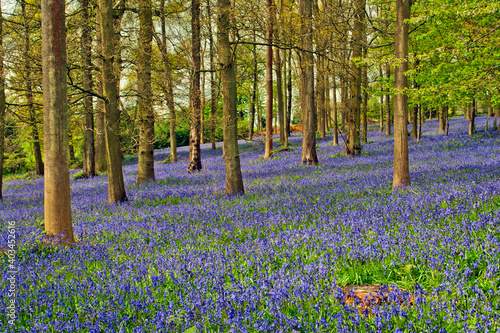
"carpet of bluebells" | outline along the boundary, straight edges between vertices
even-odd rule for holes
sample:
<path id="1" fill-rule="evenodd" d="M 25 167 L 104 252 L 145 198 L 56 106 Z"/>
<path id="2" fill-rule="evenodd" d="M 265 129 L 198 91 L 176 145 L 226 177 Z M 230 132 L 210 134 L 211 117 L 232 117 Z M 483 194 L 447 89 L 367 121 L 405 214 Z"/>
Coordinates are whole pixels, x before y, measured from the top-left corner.
<path id="1" fill-rule="evenodd" d="M 119 205 L 107 204 L 107 178 L 105 174 L 92 179 L 71 180 L 73 223 L 78 246 L 54 248 L 43 243 L 43 178 L 8 181 L 5 185 L 5 200 L 0 205 L 0 246 L 7 247 L 7 221 L 15 221 L 17 239 L 16 262 L 18 269 L 15 325 L 10 327 L 4 314 L 0 318 L 0 332 L 377 332 L 500 332 L 500 136 L 491 130 L 493 118 L 477 118 L 477 132 L 472 138 L 467 135 L 468 121 L 451 118 L 448 137 L 439 133 L 436 120 L 425 122 L 421 142 L 410 139 L 409 148 L 412 185 L 404 190 L 392 192 L 393 138 L 382 136 L 374 126 L 360 158 L 346 158 L 340 155 L 341 147 L 332 146 L 330 137 L 318 140 L 319 166 L 301 166 L 300 132 L 291 137 L 292 151 L 276 153 L 270 161 L 262 160 L 262 143 L 241 141 L 242 168 L 246 193 L 241 197 L 224 196 L 224 162 L 220 145 L 215 151 L 202 144 L 203 172 L 187 174 L 188 147 L 180 148 L 180 163 L 163 163 L 169 153 L 168 149 L 156 151 L 156 182 L 136 186 L 137 159 L 132 157 L 125 158 L 124 174 L 129 202 Z M 386 302 L 362 311 L 346 302 L 341 288 L 353 284 L 382 284 L 390 290 Z M 3 269 L 0 284 L 0 306 L 2 313 L 7 305 L 7 269 Z M 490 132 L 485 132 L 485 119 L 490 123 Z"/>

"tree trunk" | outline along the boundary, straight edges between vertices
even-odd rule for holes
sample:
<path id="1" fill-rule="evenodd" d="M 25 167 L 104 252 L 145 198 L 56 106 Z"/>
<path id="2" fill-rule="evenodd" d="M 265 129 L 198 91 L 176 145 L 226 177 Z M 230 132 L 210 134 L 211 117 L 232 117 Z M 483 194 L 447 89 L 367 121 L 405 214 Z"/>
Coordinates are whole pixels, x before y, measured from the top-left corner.
<path id="1" fill-rule="evenodd" d="M 276 81 L 277 89 L 277 97 L 279 125 L 279 139 L 281 143 L 284 143 L 286 138 L 285 118 L 284 101 L 283 95 L 282 74 L 282 64 L 280 50 L 276 48 L 276 73 L 277 83 Z"/>
<path id="2" fill-rule="evenodd" d="M 418 107 L 418 130 L 417 141 L 419 141 L 421 140 L 422 128 L 423 117 L 422 116 L 422 106 L 419 102 Z"/>
<path id="3" fill-rule="evenodd" d="M 412 125 L 412 132 L 411 134 L 412 138 L 417 139 L 418 137 L 418 121 L 419 123 L 418 117 L 419 119 L 418 111 L 419 109 L 418 104 L 415 104 L 413 108 Z M 418 58 L 415 63 L 415 69 L 418 73 L 419 67 L 419 63 Z M 418 83 L 414 80 L 414 87 L 418 92 L 419 87 Z"/>
<path id="4" fill-rule="evenodd" d="M 3 173 L 4 151 L 5 122 L 5 111 L 6 107 L 5 100 L 5 84 L 4 61 L 3 34 L 3 16 L 1 6 L 1 0 L 0 1 L 0 201 L 4 200 L 3 199 Z"/>
<path id="5" fill-rule="evenodd" d="M 244 190 L 240 162 L 237 133 L 237 108 L 236 101 L 237 97 L 236 82 L 236 77 L 233 54 L 229 40 L 231 8 L 230 0 L 218 0 L 218 27 L 217 31 L 218 37 L 219 63 L 221 67 L 221 77 L 223 101 L 223 123 L 224 143 L 223 148 L 225 160 L 225 180 L 226 184 L 225 189 L 226 194 L 231 195 L 243 194 Z"/>
<path id="6" fill-rule="evenodd" d="M 105 134 L 105 122 L 104 99 L 98 98 L 96 104 L 96 119 L 95 130 L 96 134 L 95 137 L 95 165 L 97 173 L 104 173 L 107 169 L 106 143 Z M 103 96 L 103 89 L 102 70 L 100 70 L 96 76 L 96 88 L 99 96 Z M 96 33 L 96 54 L 101 55 L 102 53 L 102 40 L 100 31 L 100 27 L 98 27 Z M 102 69 L 102 59 L 101 56 L 97 56 L 96 59 L 98 68 Z M 97 24 L 99 25 L 100 20 L 99 15 L 99 11 L 97 11 Z"/>
<path id="7" fill-rule="evenodd" d="M 177 154 L 176 127 L 177 121 L 174 100 L 173 88 L 170 65 L 168 57 L 167 46 L 166 26 L 165 19 L 165 0 L 160 0 L 160 20 L 162 35 L 161 41 L 156 35 L 154 35 L 162 55 L 162 62 L 164 67 L 165 87 L 164 91 L 169 112 L 170 124 L 170 162 L 174 163 L 178 161 Z"/>
<path id="8" fill-rule="evenodd" d="M 44 220 L 45 230 L 51 241 L 69 244 L 74 242 L 71 213 L 69 162 L 68 112 L 66 82 L 66 41 L 65 18 L 65 0 L 42 0 L 41 7 L 42 29 L 42 52 L 43 88 L 44 128 L 44 150 L 46 166 L 44 185 Z"/>
<path id="9" fill-rule="evenodd" d="M 212 25 L 212 20 L 210 0 L 207 0 L 207 8 L 208 22 L 209 36 L 210 58 L 210 70 L 211 98 L 211 117 L 210 121 L 211 125 L 211 147 L 214 151 L 216 148 L 215 132 L 217 124 L 217 84 L 214 71 L 216 70 L 215 63 L 215 54 L 213 38 Z M 252 136 L 253 138 L 253 126 L 251 129 Z M 253 109 L 254 114 L 256 109 Z M 254 47 L 254 53 L 255 51 L 255 45 Z"/>
<path id="10" fill-rule="evenodd" d="M 84 114 L 84 148 L 83 171 L 86 178 L 93 178 L 95 175 L 95 160 L 94 137 L 94 125 L 93 98 L 90 93 L 85 93 L 85 96 L 83 100 Z M 91 54 L 92 38 L 90 26 L 89 9 L 89 0 L 81 0 L 82 30 L 81 42 L 82 60 L 82 86 L 85 91 L 90 92 L 92 89 L 92 63 Z"/>
<path id="11" fill-rule="evenodd" d="M 264 158 L 268 160 L 271 156 L 271 152 L 273 148 L 273 131 L 272 127 L 273 113 L 273 76 L 272 72 L 273 62 L 273 50 L 272 46 L 273 40 L 274 18 L 274 5 L 273 0 L 267 0 L 268 14 L 268 18 L 266 36 L 266 41 L 268 45 L 266 55 L 266 93 L 267 97 L 266 106 L 266 132 L 265 149 Z"/>
<path id="12" fill-rule="evenodd" d="M 474 97 L 472 99 L 471 111 L 469 117 L 469 136 L 472 136 L 475 132 L 475 121 L 476 111 L 476 101 Z"/>
<path id="13" fill-rule="evenodd" d="M 363 66 L 362 69 L 362 85 L 365 90 L 363 92 L 363 101 L 362 112 L 363 116 L 362 127 L 363 131 L 362 132 L 362 142 L 366 144 L 367 142 L 367 130 L 368 121 L 367 117 L 368 107 L 368 95 L 367 91 L 368 87 L 368 83 L 367 66 Z M 366 48 L 364 48 L 363 55 L 365 59 L 366 57 Z"/>
<path id="14" fill-rule="evenodd" d="M 361 143 L 359 130 L 360 124 L 360 120 L 359 122 L 361 111 L 360 109 L 361 99 L 362 68 L 357 66 L 353 59 L 351 60 L 350 69 L 351 73 L 350 74 L 350 87 L 349 108 L 347 116 L 347 124 L 346 149 L 345 154 L 349 156 L 358 156 L 361 152 Z M 353 39 L 353 51 L 352 58 L 354 59 L 362 57 L 362 45 L 365 38 L 363 35 L 364 27 L 364 15 L 366 0 L 355 0 Z"/>
<path id="15" fill-rule="evenodd" d="M 385 134 L 388 136 L 391 135 L 391 110 L 390 93 L 390 89 L 386 89 L 386 130 Z M 391 69 L 389 64 L 386 65 L 386 71 L 387 79 L 388 83 L 390 81 Z"/>
<path id="16" fill-rule="evenodd" d="M 325 107 L 325 128 L 327 132 L 331 127 L 332 120 L 331 117 L 332 116 L 331 111 L 331 99 L 330 95 L 331 91 L 330 80 L 330 74 L 328 69 L 325 74 Z"/>
<path id="17" fill-rule="evenodd" d="M 290 50 L 288 60 L 288 77 L 287 88 L 288 92 L 287 95 L 288 99 L 287 108 L 288 106 L 287 115 L 287 119 L 286 126 L 287 136 L 288 138 L 291 134 L 291 129 L 290 124 L 291 126 L 292 105 L 292 60 L 292 54 Z"/>
<path id="18" fill-rule="evenodd" d="M 333 81 L 333 143 L 334 147 L 339 145 L 338 136 L 338 118 L 337 97 L 337 90 L 336 77 L 335 72 L 332 77 Z"/>
<path id="19" fill-rule="evenodd" d="M 318 112 L 318 116 L 319 132 L 321 138 L 325 138 L 326 134 L 325 123 L 325 114 L 326 116 L 325 107 L 325 97 L 324 74 L 324 57 L 319 56 L 317 60 L 317 69 L 315 97 L 316 101 L 316 108 Z"/>
<path id="20" fill-rule="evenodd" d="M 446 120 L 446 118 L 444 114 L 444 106 L 440 106 L 439 109 L 439 131 L 443 133 L 445 132 Z"/>
<path id="21" fill-rule="evenodd" d="M 146 181 L 155 180 L 154 161 L 154 114 L 152 97 L 151 68 L 152 41 L 153 35 L 152 6 L 150 0 L 139 0 L 139 20 L 140 24 L 139 39 L 139 50 L 137 66 L 138 68 L 138 90 L 139 128 L 139 150 L 138 163 L 137 184 L 141 184 Z"/>
<path id="22" fill-rule="evenodd" d="M 394 117 L 395 121 L 394 128 L 394 161 L 393 188 L 410 185 L 410 181 L 408 151 L 408 108 L 407 93 L 403 91 L 408 88 L 408 80 L 405 73 L 408 71 L 408 33 L 410 14 L 410 0 L 396 0 L 396 15 L 397 13 L 395 32 L 395 57 L 399 61 L 395 68 L 395 81 L 394 86 L 396 91 L 394 101 Z"/>
<path id="23" fill-rule="evenodd" d="M 27 15 L 26 12 L 26 0 L 21 0 L 22 15 L 24 19 L 24 54 L 26 86 L 26 99 L 28 107 L 29 120 L 31 128 L 31 134 L 33 138 L 33 148 L 35 160 L 35 171 L 38 176 L 44 175 L 44 166 L 42 158 L 41 147 L 37 123 L 33 96 L 31 74 L 31 63 L 32 61 L 30 57 L 31 48 L 30 41 L 30 34 Z"/>
<path id="24" fill-rule="evenodd" d="M 118 47 L 115 33 L 113 17 L 113 0 L 98 0 L 100 13 L 100 23 L 102 42 L 102 66 L 103 88 L 103 96 L 105 99 L 105 127 L 107 158 L 108 174 L 108 202 L 113 203 L 127 201 L 123 177 L 122 164 L 122 154 L 120 140 L 120 116 L 117 104 L 118 102 L 118 90 L 116 56 L 116 48 Z"/>
<path id="25" fill-rule="evenodd" d="M 189 147 L 189 161 L 188 172 L 190 173 L 202 170 L 200 140 L 200 116 L 201 110 L 200 87 L 200 71 L 201 59 L 200 55 L 201 51 L 200 42 L 200 0 L 192 0 L 191 12 L 192 16 L 191 22 L 192 30 L 192 54 L 193 68 L 192 79 L 191 102 L 192 106 L 191 115 Z"/>
<path id="26" fill-rule="evenodd" d="M 384 89 L 382 84 L 381 83 L 380 90 L 381 94 L 380 96 L 379 115 L 379 129 L 380 133 L 383 133 L 384 129 Z M 383 80 L 383 74 L 382 65 L 379 65 L 379 74 L 380 80 Z"/>
<path id="27" fill-rule="evenodd" d="M 306 50 L 313 50 L 312 6 L 313 4 L 312 0 L 299 0 L 299 13 L 301 21 L 301 38 L 300 65 L 301 73 L 300 77 L 301 91 L 301 102 L 303 129 L 302 160 L 302 164 L 314 165 L 318 164 L 318 159 L 316 149 L 316 113 L 314 95 L 314 58 L 312 53 Z"/>

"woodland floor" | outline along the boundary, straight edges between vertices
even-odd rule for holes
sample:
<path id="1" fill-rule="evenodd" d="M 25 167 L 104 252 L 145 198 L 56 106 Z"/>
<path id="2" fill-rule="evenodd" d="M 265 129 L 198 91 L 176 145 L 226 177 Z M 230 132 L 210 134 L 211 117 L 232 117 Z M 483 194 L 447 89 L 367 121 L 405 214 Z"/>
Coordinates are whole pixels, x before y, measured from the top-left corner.
<path id="1" fill-rule="evenodd" d="M 369 139 L 360 158 L 340 157 L 341 147 L 331 146 L 331 136 L 318 140 L 319 167 L 300 165 L 301 133 L 294 133 L 291 140 L 294 151 L 276 153 L 270 161 L 262 160 L 262 144 L 242 141 L 241 146 L 245 196 L 228 198 L 224 194 L 224 162 L 220 145 L 213 152 L 207 143 L 202 146 L 203 172 L 187 174 L 187 146 L 179 149 L 180 161 L 175 164 L 163 163 L 169 154 L 168 150 L 155 151 L 157 182 L 136 186 L 137 159 L 126 158 L 124 172 L 129 202 L 119 205 L 106 204 L 107 175 L 71 181 L 74 228 L 80 244 L 72 248 L 52 248 L 41 243 L 43 220 L 43 178 L 9 180 L 4 186 L 5 201 L 0 204 L 0 246 L 6 247 L 9 221 L 15 221 L 17 238 L 16 263 L 16 321 L 10 327 L 5 316 L 0 316 L 0 331 L 15 332 L 283 332 L 494 332 L 500 331 L 500 140 L 498 132 L 491 130 L 494 119 L 477 118 L 477 132 L 472 138 L 467 135 L 468 121 L 451 118 L 448 137 L 439 133 L 437 120 L 425 122 L 421 142 L 409 139 L 411 186 L 403 191 L 391 191 L 393 153 L 392 138 L 381 135 L 375 125 L 370 127 Z M 363 304 L 344 293 L 346 285 L 383 285 L 380 295 Z M 8 269 L 3 269 L 0 284 L 0 305 L 4 310 L 8 301 Z M 490 132 L 485 132 L 485 122 L 489 120 Z"/>

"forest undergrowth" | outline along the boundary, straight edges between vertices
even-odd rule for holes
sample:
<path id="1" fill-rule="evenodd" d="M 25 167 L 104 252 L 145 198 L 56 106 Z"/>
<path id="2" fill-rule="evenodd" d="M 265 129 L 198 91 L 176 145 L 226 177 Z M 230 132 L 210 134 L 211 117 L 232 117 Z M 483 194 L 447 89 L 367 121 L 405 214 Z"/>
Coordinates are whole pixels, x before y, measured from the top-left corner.
<path id="1" fill-rule="evenodd" d="M 411 186 L 397 191 L 391 189 L 393 152 L 392 138 L 381 135 L 374 126 L 368 134 L 370 142 L 364 146 L 362 157 L 342 158 L 340 146 L 332 146 L 331 136 L 318 140 L 319 166 L 301 166 L 301 136 L 296 132 L 290 139 L 294 150 L 277 152 L 270 160 L 262 160 L 262 144 L 241 141 L 242 172 L 246 191 L 242 197 L 224 196 L 224 163 L 220 143 L 215 151 L 202 144 L 203 171 L 193 174 L 187 174 L 188 147 L 179 148 L 179 163 L 162 163 L 169 155 L 169 149 L 155 151 L 157 181 L 135 186 L 137 162 L 129 158 L 123 169 L 129 202 L 117 205 L 107 203 L 107 176 L 71 181 L 74 231 L 79 244 L 70 248 L 54 248 L 43 244 L 43 178 L 10 180 L 4 184 L 4 201 L 0 203 L 0 246 L 7 248 L 8 221 L 14 221 L 16 228 L 16 315 L 14 326 L 9 325 L 5 316 L 0 317 L 1 332 L 388 332 L 496 332 L 500 330 L 500 138 L 497 132 L 484 132 L 485 117 L 477 119 L 477 133 L 470 138 L 467 134 L 468 120 L 450 119 L 449 136 L 437 133 L 438 123 L 430 120 L 423 124 L 422 141 L 409 141 Z M 342 287 L 363 284 L 387 285 L 385 300 L 361 312 L 357 304 L 347 303 Z M 8 269 L 1 269 L 0 306 L 5 310 L 8 300 Z M 5 255 L 1 264 L 8 267 Z"/>

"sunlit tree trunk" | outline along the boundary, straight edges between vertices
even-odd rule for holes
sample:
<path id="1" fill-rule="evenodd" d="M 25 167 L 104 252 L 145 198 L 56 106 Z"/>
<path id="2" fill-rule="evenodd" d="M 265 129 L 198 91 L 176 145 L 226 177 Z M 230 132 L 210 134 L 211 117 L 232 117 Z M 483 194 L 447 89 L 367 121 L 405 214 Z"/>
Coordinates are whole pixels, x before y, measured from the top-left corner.
<path id="1" fill-rule="evenodd" d="M 324 58 L 318 56 L 317 62 L 316 91 L 315 89 L 316 95 L 316 107 L 318 115 L 318 121 L 319 133 L 321 138 L 325 138 L 326 134 L 325 121 L 326 116 L 325 101 L 325 87 L 324 83 L 325 69 Z"/>
<path id="2" fill-rule="evenodd" d="M 105 128 L 108 172 L 108 202 L 113 203 L 127 201 L 123 177 L 122 162 L 121 163 L 122 155 L 120 141 L 120 116 L 118 108 L 118 87 L 116 67 L 115 68 L 117 42 L 115 33 L 113 17 L 113 0 L 98 0 L 100 15 L 100 23 L 102 42 L 102 66 L 103 88 L 103 96 L 105 99 Z"/>
<path id="3" fill-rule="evenodd" d="M 266 105 L 266 136 L 264 158 L 266 159 L 270 158 L 273 147 L 273 130 L 272 126 L 273 114 L 273 76 L 272 72 L 273 66 L 273 49 L 271 45 L 273 42 L 274 16 L 274 5 L 273 0 L 267 0 L 268 14 L 268 18 L 266 36 L 266 41 L 268 45 L 266 48 L 266 94 L 267 98 Z"/>
<path id="4" fill-rule="evenodd" d="M 396 15 L 397 13 L 395 32 L 395 58 L 399 60 L 395 68 L 395 81 L 394 86 L 396 91 L 394 101 L 394 117 L 395 121 L 394 128 L 394 162 L 393 187 L 406 186 L 410 185 L 410 181 L 408 151 L 408 131 L 407 127 L 408 121 L 408 107 L 407 94 L 404 90 L 408 88 L 408 80 L 405 74 L 408 70 L 408 31 L 410 15 L 410 0 L 396 0 Z"/>
<path id="5" fill-rule="evenodd" d="M 439 120 L 439 131 L 443 133 L 445 132 L 446 120 L 446 118 L 444 112 L 445 108 L 444 106 L 440 106 L 438 110 Z"/>
<path id="6" fill-rule="evenodd" d="M 303 164 L 315 165 L 319 163 L 316 150 L 316 112 L 314 96 L 314 58 L 312 53 L 306 51 L 312 51 L 313 47 L 312 10 L 313 3 L 312 0 L 299 0 L 299 13 L 301 21 L 301 39 L 300 64 L 300 69 L 301 101 L 303 128 L 302 159 Z"/>
<path id="7" fill-rule="evenodd" d="M 5 110 L 6 106 L 5 101 L 5 85 L 4 62 L 4 58 L 3 35 L 3 19 L 1 5 L 1 0 L 0 1 L 0 201 L 3 200 L 3 173 L 4 151 L 4 146 L 5 124 Z"/>
<path id="8" fill-rule="evenodd" d="M 469 117 L 469 136 L 472 136 L 475 132 L 475 121 L 476 111 L 477 113 L 476 107 L 477 107 L 475 98 L 473 96 L 472 101 L 472 103 L 470 112 Z"/>
<path id="9" fill-rule="evenodd" d="M 285 112 L 284 107 L 285 109 L 284 102 L 283 92 L 282 77 L 283 73 L 282 72 L 282 68 L 281 53 L 279 49 L 276 49 L 276 75 L 277 83 L 276 81 L 277 91 L 277 98 L 278 110 L 280 142 L 284 143 L 286 139 Z"/>
<path id="10" fill-rule="evenodd" d="M 292 54 L 293 53 L 289 52 L 288 63 L 288 71 L 287 92 L 288 90 L 287 96 L 288 100 L 287 107 L 288 107 L 287 114 L 287 119 L 286 126 L 287 136 L 289 137 L 291 134 L 291 129 L 290 124 L 291 126 L 292 105 L 292 74 Z"/>
<path id="11" fill-rule="evenodd" d="M 333 83 L 333 143 L 334 147 L 339 145 L 338 134 L 338 115 L 337 94 L 337 86 L 336 82 L 337 82 L 335 71 L 332 77 Z"/>
<path id="12" fill-rule="evenodd" d="M 367 66 L 363 66 L 362 69 L 362 86 L 365 90 L 362 92 L 363 98 L 362 97 L 363 102 L 362 107 L 362 142 L 366 144 L 367 142 L 367 134 L 368 128 L 367 130 L 368 122 L 367 116 L 368 108 L 368 94 L 366 90 L 367 88 L 368 90 L 368 77 L 367 73 L 368 71 Z M 366 49 L 365 47 L 364 56 L 366 59 Z"/>
<path id="13" fill-rule="evenodd" d="M 140 24 L 139 39 L 139 50 L 137 66 L 138 68 L 138 96 L 139 122 L 139 151 L 138 162 L 137 185 L 149 180 L 155 180 L 154 163 L 154 116 L 152 96 L 151 75 L 151 60 L 153 32 L 152 7 L 150 0 L 139 0 L 139 20 Z"/>
<path id="14" fill-rule="evenodd" d="M 91 94 L 86 92 L 83 100 L 84 114 L 84 149 L 83 170 L 85 177 L 90 178 L 95 177 L 95 156 L 94 133 L 94 123 L 93 98 Z M 92 49 L 92 38 L 90 25 L 89 8 L 89 0 L 81 0 L 82 32 L 81 38 L 82 64 L 82 87 L 85 91 L 90 92 L 92 89 L 92 59 L 91 55 Z"/>
<path id="15" fill-rule="evenodd" d="M 225 180 L 226 184 L 225 189 L 226 194 L 230 195 L 243 194 L 244 190 L 240 162 L 237 133 L 237 110 L 236 101 L 237 97 L 236 82 L 236 77 L 233 54 L 229 40 L 231 9 L 231 5 L 230 0 L 218 0 L 218 25 L 217 34 L 219 57 L 219 63 L 221 67 L 221 78 L 223 101 L 223 127 L 224 143 L 223 147 L 225 160 Z"/>
<path id="16" fill-rule="evenodd" d="M 379 115 L 379 129 L 380 133 L 383 133 L 384 127 L 384 89 L 382 85 L 381 84 L 380 90 L 381 94 L 380 96 Z M 379 74 L 381 81 L 383 77 L 383 72 L 381 64 L 379 67 Z"/>
<path id="17" fill-rule="evenodd" d="M 200 29 L 200 0 L 192 0 L 191 8 L 192 48 L 193 74 L 192 72 L 191 106 L 190 138 L 189 141 L 189 161 L 188 172 L 194 172 L 202 169 L 200 139 L 200 122 L 201 105 L 200 78 L 201 58 Z"/>
<path id="18" fill-rule="evenodd" d="M 47 235 L 53 241 L 61 241 L 66 244 L 74 242 L 71 213 L 69 162 L 68 108 L 67 101 L 66 78 L 67 73 L 66 62 L 65 0 L 42 0 L 41 7 L 42 29 L 42 59 L 43 81 L 44 133 L 44 150 L 46 166 L 44 185 L 44 224 Z"/>

